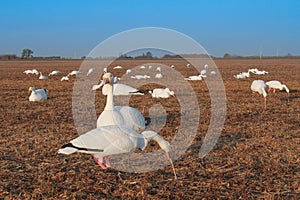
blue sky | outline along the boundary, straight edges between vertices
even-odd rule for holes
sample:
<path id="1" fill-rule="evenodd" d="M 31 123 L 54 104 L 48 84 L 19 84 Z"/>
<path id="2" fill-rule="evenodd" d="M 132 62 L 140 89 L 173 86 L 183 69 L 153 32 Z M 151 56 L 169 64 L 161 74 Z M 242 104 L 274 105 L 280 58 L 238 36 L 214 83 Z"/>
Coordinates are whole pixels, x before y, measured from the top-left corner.
<path id="1" fill-rule="evenodd" d="M 21 54 L 22 49 L 29 48 L 33 50 L 35 56 L 46 56 L 59 55 L 65 57 L 80 57 L 88 54 L 94 47 L 107 38 L 120 32 L 135 28 L 146 27 L 161 27 L 176 30 L 193 38 L 206 49 L 209 54 L 217 56 L 222 56 L 226 53 L 241 55 L 258 55 L 261 48 L 264 55 L 276 55 L 277 51 L 281 55 L 291 54 L 300 56 L 300 1 L 296 0 L 168 0 L 153 0 L 149 1 L 127 0 L 59 0 L 35 0 L 2 0 L 0 8 L 0 54 Z"/>

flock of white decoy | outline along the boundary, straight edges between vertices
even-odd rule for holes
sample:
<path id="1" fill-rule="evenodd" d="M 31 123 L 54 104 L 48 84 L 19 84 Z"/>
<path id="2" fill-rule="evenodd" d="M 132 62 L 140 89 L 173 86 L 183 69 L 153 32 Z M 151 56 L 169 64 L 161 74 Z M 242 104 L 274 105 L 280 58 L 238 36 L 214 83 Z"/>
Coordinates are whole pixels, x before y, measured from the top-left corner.
<path id="1" fill-rule="evenodd" d="M 151 139 L 156 141 L 162 150 L 166 152 L 167 157 L 170 161 L 176 178 L 176 175 L 170 154 L 170 144 L 154 131 L 146 130 L 147 122 L 141 112 L 133 107 L 125 106 L 115 106 L 113 97 L 119 95 L 144 95 L 147 93 L 125 84 L 117 83 L 120 79 L 116 77 L 105 68 L 103 77 L 99 84 L 91 87 L 92 91 L 102 88 L 102 94 L 106 96 L 106 104 L 104 109 L 97 119 L 97 128 L 90 131 L 84 134 L 64 145 L 59 149 L 58 153 L 66 154 L 68 155 L 77 152 L 92 154 L 95 160 L 103 170 L 110 167 L 109 155 L 128 153 L 138 149 L 144 150 Z M 263 96 L 265 100 L 265 106 L 266 108 L 267 87 L 274 92 L 278 89 L 281 90 L 285 89 L 288 94 L 289 92 L 287 86 L 276 80 L 265 82 L 262 80 L 254 80 L 250 87 L 253 92 L 257 92 Z M 30 86 L 29 91 L 29 101 L 38 101 L 47 99 L 48 90 L 44 89 L 36 89 Z M 147 92 L 152 96 L 154 98 L 168 98 L 176 94 L 168 88 L 157 88 Z M 213 71 L 207 72 L 208 65 L 205 65 L 199 75 L 186 77 L 185 80 L 193 81 L 198 80 L 202 80 L 208 76 L 215 76 L 217 72 Z M 248 72 L 243 72 L 233 76 L 238 79 L 250 77 L 250 73 L 258 75 L 264 75 L 269 73 L 255 69 L 249 69 Z M 39 80 L 48 78 L 36 69 L 23 71 L 26 74 L 40 74 Z M 66 76 L 62 77 L 61 81 L 65 80 L 69 80 L 69 76 L 81 74 L 81 71 L 72 71 Z M 136 79 L 146 79 L 151 77 L 147 75 L 132 75 L 131 78 Z M 154 78 L 162 78 L 161 67 L 157 67 L 158 74 Z M 48 75 L 51 76 L 61 74 L 59 70 L 54 70 Z M 86 75 L 89 76 L 94 72 L 94 68 L 90 68 Z M 132 73 L 132 69 L 127 69 L 126 74 Z M 122 69 L 122 66 L 117 66 L 112 69 Z M 140 66 L 141 69 L 145 69 L 147 66 Z M 173 64 L 170 68 L 176 68 Z M 153 66 L 148 66 L 149 70 Z"/>
<path id="2" fill-rule="evenodd" d="M 254 94 L 254 92 L 256 92 L 263 96 L 264 100 L 264 106 L 265 110 L 267 106 L 266 103 L 266 98 L 269 91 L 270 93 L 271 89 L 275 94 L 276 90 L 282 90 L 284 89 L 288 94 L 289 92 L 289 91 L 288 87 L 284 84 L 277 80 L 273 80 L 265 82 L 264 80 L 254 80 L 251 85 L 250 88 Z M 233 76 L 237 79 L 242 79 L 249 78 L 250 76 L 250 72 L 256 75 L 266 75 L 270 73 L 264 70 L 259 70 L 256 68 L 251 68 L 246 72 L 242 72 Z"/>
<path id="3" fill-rule="evenodd" d="M 242 72 L 233 76 L 237 79 L 242 79 L 249 78 L 250 76 L 250 72 L 257 75 L 263 75 L 268 74 L 268 72 L 264 70 L 259 70 L 256 68 L 252 68 L 250 69 L 246 72 Z"/>
<path id="4" fill-rule="evenodd" d="M 31 70 L 26 70 L 22 73 L 29 75 L 31 74 L 35 75 L 39 75 L 40 73 L 39 79 L 47 79 L 47 76 L 46 75 L 43 75 L 42 72 L 37 71 L 39 70 L 33 69 Z M 82 72 L 78 71 L 75 70 L 71 72 L 65 76 L 64 75 L 61 79 L 61 81 L 67 81 L 69 80 L 69 76 L 80 74 Z M 58 70 L 55 70 L 50 73 L 49 74 L 48 76 L 51 76 L 58 75 L 62 73 Z M 92 68 L 88 71 L 87 76 L 93 72 L 94 70 L 94 68 Z"/>
<path id="5" fill-rule="evenodd" d="M 281 83 L 280 81 L 274 80 L 266 82 L 262 80 L 254 80 L 251 85 L 250 87 L 252 91 L 253 92 L 257 92 L 264 97 L 264 106 L 266 110 L 267 104 L 266 106 L 267 88 L 269 93 L 272 89 L 274 94 L 276 90 L 282 90 L 284 89 L 289 95 L 289 90 L 287 86 L 286 85 Z"/>
<path id="6" fill-rule="evenodd" d="M 146 130 L 147 122 L 141 112 L 133 107 L 125 106 L 114 106 L 113 96 L 120 95 L 145 95 L 145 92 L 124 84 L 116 83 L 121 79 L 114 77 L 112 73 L 106 72 L 103 76 L 99 85 L 95 85 L 92 87 L 92 91 L 96 90 L 102 87 L 102 94 L 107 96 L 105 108 L 98 118 L 97 121 L 97 128 L 90 131 L 84 134 L 64 145 L 57 151 L 59 153 L 68 155 L 77 152 L 92 154 L 95 160 L 103 170 L 110 167 L 109 155 L 128 153 L 138 149 L 144 150 L 151 139 L 152 140 L 156 141 L 163 151 L 164 150 L 168 159 L 171 163 L 174 173 L 176 179 L 176 175 L 170 152 L 170 146 L 169 142 L 165 140 L 157 133 L 150 130 Z M 29 90 L 30 94 L 29 101 L 38 101 L 47 99 L 48 90 L 44 89 L 36 89 L 30 86 Z M 154 98 L 168 98 L 176 94 L 168 88 L 158 88 L 148 91 Z M 42 74 L 36 70 L 27 70 L 23 73 L 30 74 Z M 57 69 L 49 74 L 49 76 L 60 74 L 60 73 Z M 79 74 L 79 71 L 73 71 L 66 76 Z M 95 70 L 91 68 L 86 75 L 88 76 Z"/>
<path id="7" fill-rule="evenodd" d="M 175 95 L 174 91 L 173 91 L 168 88 L 157 88 L 150 91 L 141 91 L 131 86 L 125 84 L 117 83 L 121 78 L 114 77 L 114 83 L 115 83 L 113 88 L 115 96 L 122 95 L 144 95 L 148 93 L 154 98 L 168 98 Z M 43 98 L 40 98 L 39 90 L 35 90 L 29 89 L 31 93 L 32 98 L 30 98 L 30 101 L 38 101 L 47 99 L 47 94 L 43 95 Z M 22 73 L 29 75 L 29 74 L 38 75 L 40 74 L 39 79 L 43 80 L 48 78 L 36 69 L 31 70 L 26 70 Z M 82 73 L 81 71 L 73 70 L 65 76 L 62 76 L 61 81 L 69 81 L 71 76 L 75 76 Z M 202 70 L 200 76 L 194 76 L 199 78 L 193 78 L 193 76 L 186 78 L 186 80 L 202 80 L 206 75 L 206 70 Z M 151 77 L 145 74 L 143 75 L 137 74 L 139 75 L 132 75 L 131 78 L 136 80 L 145 79 L 150 79 Z M 161 67 L 156 67 L 156 71 L 159 72 L 154 77 L 158 79 L 163 78 L 161 71 Z M 60 70 L 53 70 L 48 76 L 53 76 L 61 74 Z M 95 71 L 94 68 L 90 68 L 85 76 L 91 75 Z M 94 85 L 91 90 L 96 90 L 103 86 L 101 82 L 99 85 Z M 148 66 L 140 66 L 140 69 L 144 69 L 148 68 L 150 69 L 153 67 L 150 65 Z M 102 93 L 106 95 L 106 87 L 102 87 Z M 122 66 L 117 66 L 112 69 L 122 69 Z M 132 73 L 131 69 L 126 70 L 126 74 Z M 103 69 L 106 74 L 107 71 L 107 67 Z M 212 76 L 216 74 L 213 70 L 211 74 Z M 171 65 L 170 68 L 175 68 L 175 65 Z"/>
<path id="8" fill-rule="evenodd" d="M 208 73 L 208 71 L 207 71 L 209 67 L 209 65 L 205 64 L 204 67 L 205 68 L 201 70 L 199 75 L 196 75 L 190 76 L 186 78 L 184 78 L 184 80 L 188 80 L 193 81 L 202 80 L 207 77 L 207 75 L 211 76 L 215 76 L 218 74 L 214 71 L 213 70 Z M 187 64 L 187 68 L 191 67 L 190 66 L 190 64 Z"/>

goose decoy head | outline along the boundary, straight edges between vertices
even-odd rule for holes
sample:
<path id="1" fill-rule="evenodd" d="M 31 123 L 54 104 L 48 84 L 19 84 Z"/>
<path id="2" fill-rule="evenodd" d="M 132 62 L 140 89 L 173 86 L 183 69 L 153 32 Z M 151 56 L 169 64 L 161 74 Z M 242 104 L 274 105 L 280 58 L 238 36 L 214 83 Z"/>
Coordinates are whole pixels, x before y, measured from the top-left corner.
<path id="1" fill-rule="evenodd" d="M 104 85 L 107 84 L 113 84 L 114 82 L 114 77 L 112 73 L 108 72 L 109 73 L 105 73 L 102 78 L 103 79 L 103 83 Z"/>
<path id="2" fill-rule="evenodd" d="M 31 94 L 32 91 L 35 91 L 35 89 L 32 85 L 30 88 L 29 86 L 28 93 L 29 94 Z"/>

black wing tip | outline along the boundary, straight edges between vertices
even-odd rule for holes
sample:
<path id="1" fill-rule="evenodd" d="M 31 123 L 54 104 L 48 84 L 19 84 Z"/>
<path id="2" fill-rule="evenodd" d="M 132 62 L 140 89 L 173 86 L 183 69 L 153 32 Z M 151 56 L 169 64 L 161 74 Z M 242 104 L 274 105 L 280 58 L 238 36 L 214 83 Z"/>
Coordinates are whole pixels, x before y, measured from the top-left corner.
<path id="1" fill-rule="evenodd" d="M 76 147 L 71 143 L 68 143 L 64 145 L 60 148 L 62 149 L 68 147 L 74 147 L 72 148 Z"/>
<path id="2" fill-rule="evenodd" d="M 74 148 L 78 150 L 89 151 L 98 152 L 102 152 L 105 150 L 101 149 L 92 149 L 88 148 L 78 147 L 72 144 L 72 143 L 68 143 L 64 145 L 60 148 L 63 149 L 68 147 L 73 148 Z"/>
<path id="3" fill-rule="evenodd" d="M 146 118 L 145 119 L 145 126 L 147 126 L 151 123 L 151 119 L 148 117 Z"/>

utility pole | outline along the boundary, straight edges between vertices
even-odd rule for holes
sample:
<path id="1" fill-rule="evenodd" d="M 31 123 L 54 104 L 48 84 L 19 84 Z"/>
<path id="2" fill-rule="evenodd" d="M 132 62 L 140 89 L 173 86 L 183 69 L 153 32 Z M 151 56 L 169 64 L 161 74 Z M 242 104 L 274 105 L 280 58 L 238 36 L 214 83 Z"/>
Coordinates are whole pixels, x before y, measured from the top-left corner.
<path id="1" fill-rule="evenodd" d="M 260 52 L 259 55 L 261 61 L 262 58 L 262 45 L 260 48 Z"/>

